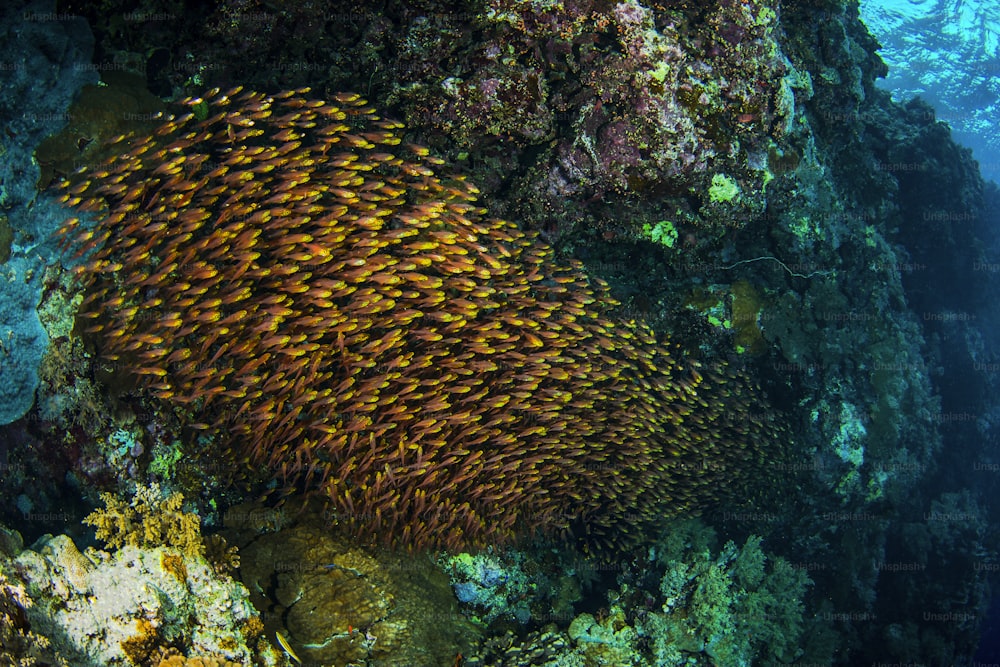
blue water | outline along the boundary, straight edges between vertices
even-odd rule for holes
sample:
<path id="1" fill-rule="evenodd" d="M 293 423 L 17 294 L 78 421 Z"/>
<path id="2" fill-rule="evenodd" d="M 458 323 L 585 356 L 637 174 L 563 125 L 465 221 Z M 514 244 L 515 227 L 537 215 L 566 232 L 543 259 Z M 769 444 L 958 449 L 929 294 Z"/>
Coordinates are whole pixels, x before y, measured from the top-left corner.
<path id="1" fill-rule="evenodd" d="M 1000 0 L 861 0 L 861 17 L 883 46 L 880 54 L 890 68 L 888 77 L 879 83 L 902 102 L 918 94 L 935 108 L 938 119 L 948 123 L 958 141 L 972 148 L 984 176 L 1000 183 L 1000 133 L 996 129 L 1000 119 Z"/>
<path id="2" fill-rule="evenodd" d="M 984 177 L 1000 182 L 1000 65 L 1000 0 L 860 0 L 861 17 L 884 48 L 879 52 L 889 68 L 889 75 L 878 84 L 890 92 L 895 100 L 903 102 L 918 94 L 935 108 L 938 119 L 948 123 L 956 140 L 972 149 Z M 1000 595 L 994 595 L 990 611 L 982 627 L 981 642 L 973 664 L 995 664 L 1000 662 Z"/>

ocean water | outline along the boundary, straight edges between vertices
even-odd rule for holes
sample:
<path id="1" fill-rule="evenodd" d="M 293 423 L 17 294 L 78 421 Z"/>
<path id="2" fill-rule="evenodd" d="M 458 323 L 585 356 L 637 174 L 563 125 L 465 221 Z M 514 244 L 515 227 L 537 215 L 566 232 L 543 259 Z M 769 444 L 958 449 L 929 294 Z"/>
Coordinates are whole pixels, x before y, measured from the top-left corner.
<path id="1" fill-rule="evenodd" d="M 861 0 L 861 18 L 883 46 L 880 54 L 889 67 L 889 75 L 879 83 L 899 102 L 919 95 L 935 108 L 938 119 L 948 123 L 958 141 L 972 148 L 984 178 L 1000 181 L 1000 134 L 996 130 L 1000 115 L 1000 3 L 996 0 Z"/>
<path id="2" fill-rule="evenodd" d="M 889 75 L 879 83 L 898 101 L 903 102 L 918 95 L 934 107 L 938 119 L 947 122 L 958 141 L 972 148 L 984 178 L 1000 182 L 1000 134 L 996 131 L 1000 116 L 1000 3 L 995 0 L 863 0 L 860 4 L 862 19 L 883 46 L 880 54 L 889 67 Z M 995 664 L 1000 657 L 1000 596 L 994 595 L 990 611 L 983 626 L 979 650 L 975 657 L 976 664 Z"/>

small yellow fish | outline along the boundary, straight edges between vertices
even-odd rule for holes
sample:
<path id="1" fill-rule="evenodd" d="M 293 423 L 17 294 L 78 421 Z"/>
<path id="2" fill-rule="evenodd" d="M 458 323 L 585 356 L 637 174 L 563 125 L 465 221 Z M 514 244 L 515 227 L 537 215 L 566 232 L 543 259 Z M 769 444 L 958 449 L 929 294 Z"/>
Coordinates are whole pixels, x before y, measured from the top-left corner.
<path id="1" fill-rule="evenodd" d="M 297 656 L 281 631 L 276 631 L 275 635 L 278 642 L 281 647 L 296 663 L 301 665 L 302 663 L 301 659 Z"/>

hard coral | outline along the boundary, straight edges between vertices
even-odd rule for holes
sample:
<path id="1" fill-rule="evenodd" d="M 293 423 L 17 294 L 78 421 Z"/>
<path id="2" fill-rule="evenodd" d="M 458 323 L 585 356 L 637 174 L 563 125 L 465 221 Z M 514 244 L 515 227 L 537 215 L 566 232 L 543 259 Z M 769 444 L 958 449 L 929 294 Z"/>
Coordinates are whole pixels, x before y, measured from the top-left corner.
<path id="1" fill-rule="evenodd" d="M 239 547 L 244 555 L 240 574 L 246 586 L 253 591 L 251 600 L 258 608 L 265 609 L 263 635 L 272 638 L 280 631 L 294 651 L 306 664 L 407 666 L 414 665 L 451 665 L 457 652 L 468 653 L 471 639 L 480 633 L 458 613 L 457 604 L 445 578 L 430 559 L 412 558 L 409 554 L 387 550 L 361 548 L 348 536 L 331 529 L 317 514 L 305 512 L 293 527 L 256 537 Z"/>
<path id="2" fill-rule="evenodd" d="M 135 634 L 121 642 L 121 649 L 124 655 L 130 660 L 131 664 L 138 665 L 144 664 L 161 641 L 155 625 L 147 619 L 141 618 L 135 620 Z"/>
<path id="3" fill-rule="evenodd" d="M 334 104 L 306 97 L 308 88 L 270 96 L 238 89 L 187 101 L 193 112 L 169 120 L 152 135 L 124 143 L 120 157 L 68 186 L 64 201 L 102 215 L 95 229 L 71 218 L 62 233 L 89 256 L 79 275 L 88 292 L 80 312 L 104 357 L 130 369 L 149 393 L 187 409 L 237 457 L 272 470 L 277 477 L 320 486 L 343 519 L 362 532 L 405 545 L 459 547 L 509 539 L 532 531 L 589 533 L 595 544 L 637 542 L 644 528 L 673 514 L 701 507 L 750 476 L 777 432 L 772 415 L 738 372 L 724 367 L 710 370 L 684 358 L 678 344 L 658 341 L 647 325 L 610 319 L 616 303 L 604 282 L 587 277 L 578 262 L 557 262 L 551 248 L 507 221 L 491 219 L 473 204 L 477 190 L 460 177 L 438 176 L 426 148 L 400 145 L 397 122 L 381 120 L 358 95 L 338 95 Z"/>
<path id="4" fill-rule="evenodd" d="M 158 663 L 157 667 L 239 667 L 240 663 L 230 661 L 220 657 L 197 657 L 187 658 L 178 655 L 174 655 L 167 658 L 163 659 Z"/>
<path id="5" fill-rule="evenodd" d="M 32 630 L 51 640 L 51 654 L 60 660 L 44 660 L 45 664 L 65 664 L 83 667 L 157 664 L 168 648 L 177 648 L 191 655 L 224 656 L 241 664 L 255 664 L 254 656 L 274 655 L 274 649 L 260 643 L 260 623 L 246 588 L 226 576 L 217 576 L 201 556 L 183 556 L 183 581 L 178 576 L 178 551 L 169 547 L 143 548 L 127 545 L 110 554 L 89 549 L 84 555 L 66 535 L 47 536 L 17 556 L 4 571 L 15 572 L 34 602 L 23 613 Z"/>
<path id="6" fill-rule="evenodd" d="M 0 667 L 25 667 L 38 664 L 37 660 L 50 647 L 47 639 L 31 631 L 25 611 L 33 604 L 20 582 L 9 582 L 0 568 L 0 649 Z M 4 558 L 2 552 L 0 552 L 0 559 Z"/>

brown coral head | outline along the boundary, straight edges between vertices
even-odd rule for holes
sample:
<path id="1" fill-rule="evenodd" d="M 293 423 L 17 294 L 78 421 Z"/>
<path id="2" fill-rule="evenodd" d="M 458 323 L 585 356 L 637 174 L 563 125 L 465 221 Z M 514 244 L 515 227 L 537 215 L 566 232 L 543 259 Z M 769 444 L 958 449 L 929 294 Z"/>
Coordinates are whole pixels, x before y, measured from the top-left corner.
<path id="1" fill-rule="evenodd" d="M 88 291 L 80 313 L 106 359 L 129 365 L 143 389 L 184 408 L 232 454 L 278 476 L 323 490 L 340 520 L 397 544 L 456 548 L 506 540 L 536 531 L 563 532 L 580 527 L 596 544 L 640 541 L 644 528 L 678 512 L 700 508 L 752 472 L 777 430 L 757 395 L 737 373 L 685 361 L 677 345 L 657 339 L 647 325 L 613 320 L 614 301 L 605 282 L 587 276 L 578 262 L 557 260 L 549 246 L 507 221 L 490 219 L 474 203 L 477 190 L 461 177 L 438 174 L 439 160 L 399 139 L 399 123 L 380 119 L 358 95 L 336 95 L 332 103 L 309 98 L 307 88 L 270 96 L 238 89 L 186 101 L 192 112 L 173 118 L 150 136 L 125 142 L 121 156 L 65 190 L 64 201 L 102 216 L 95 228 L 70 219 L 62 233 L 88 255 L 79 275 Z"/>

